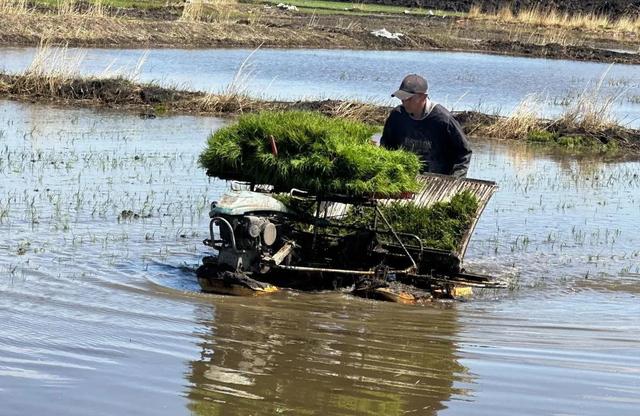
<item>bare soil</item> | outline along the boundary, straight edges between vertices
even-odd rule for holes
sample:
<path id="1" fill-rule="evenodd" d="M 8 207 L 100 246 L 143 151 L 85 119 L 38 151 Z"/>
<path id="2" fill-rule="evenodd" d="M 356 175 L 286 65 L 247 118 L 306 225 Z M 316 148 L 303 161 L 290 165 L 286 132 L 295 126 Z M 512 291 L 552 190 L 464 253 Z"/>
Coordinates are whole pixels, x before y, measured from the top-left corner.
<path id="1" fill-rule="evenodd" d="M 468 51 L 525 56 L 634 64 L 640 64 L 640 41 L 634 33 L 591 32 L 556 28 L 543 28 L 464 18 L 408 15 L 309 14 L 289 12 L 253 4 L 240 4 L 229 16 L 209 22 L 188 22 L 179 20 L 182 11 L 174 6 L 157 9 L 110 9 L 107 16 L 94 16 L 79 14 L 63 16 L 41 10 L 26 14 L 7 14 L 0 21 L 0 45 L 11 46 L 37 45 L 43 37 L 54 43 L 63 43 L 74 46 L 129 48 L 178 47 L 183 48 L 236 47 L 311 48 L 339 48 L 381 50 L 429 50 Z M 371 32 L 382 28 L 404 34 L 398 40 L 374 36 Z M 637 53 L 620 53 L 612 50 L 628 50 Z"/>

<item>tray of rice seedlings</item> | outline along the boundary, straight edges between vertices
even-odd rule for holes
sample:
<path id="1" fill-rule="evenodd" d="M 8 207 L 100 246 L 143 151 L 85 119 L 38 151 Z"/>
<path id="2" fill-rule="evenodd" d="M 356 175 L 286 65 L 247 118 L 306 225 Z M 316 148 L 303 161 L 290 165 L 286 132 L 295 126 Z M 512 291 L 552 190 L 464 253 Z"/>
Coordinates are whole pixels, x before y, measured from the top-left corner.
<path id="1" fill-rule="evenodd" d="M 403 201 L 394 201 L 380 206 L 380 212 L 384 215 L 396 232 L 415 235 L 420 238 L 425 247 L 449 251 L 458 251 L 477 214 L 478 206 L 478 199 L 469 191 L 463 191 L 453 196 L 449 201 L 440 201 L 428 206 L 421 206 Z M 353 226 L 367 226 L 373 222 L 374 211 L 370 207 L 363 210 L 351 209 L 341 222 Z"/>
<path id="2" fill-rule="evenodd" d="M 296 188 L 318 195 L 338 194 L 351 196 L 388 197 L 419 190 L 416 178 L 421 164 L 415 154 L 401 150 L 388 150 L 371 144 L 371 138 L 378 128 L 359 122 L 330 118 L 319 113 L 299 111 L 267 111 L 239 117 L 237 122 L 214 133 L 208 140 L 207 145 L 199 159 L 200 165 L 205 168 L 208 175 L 222 179 L 272 185 L 276 190 L 285 191 Z"/>
<path id="3" fill-rule="evenodd" d="M 450 251 L 457 251 L 471 225 L 474 220 L 478 206 L 478 199 L 468 191 L 464 191 L 453 196 L 450 201 L 442 201 L 426 207 L 400 202 L 393 202 L 387 205 L 383 206 L 381 210 L 387 219 L 397 232 L 414 234 L 418 236 L 426 247 Z"/>

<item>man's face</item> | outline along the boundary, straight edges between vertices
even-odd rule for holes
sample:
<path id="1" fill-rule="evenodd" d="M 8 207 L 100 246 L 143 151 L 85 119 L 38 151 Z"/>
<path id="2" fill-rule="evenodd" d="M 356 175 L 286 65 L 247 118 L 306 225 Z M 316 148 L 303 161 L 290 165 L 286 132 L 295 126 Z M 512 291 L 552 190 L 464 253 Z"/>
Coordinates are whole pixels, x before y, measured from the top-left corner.
<path id="1" fill-rule="evenodd" d="M 426 94 L 422 94 L 418 93 L 405 100 L 402 100 L 402 104 L 408 113 L 414 116 L 418 116 L 422 114 L 424 110 L 425 106 L 426 98 Z"/>

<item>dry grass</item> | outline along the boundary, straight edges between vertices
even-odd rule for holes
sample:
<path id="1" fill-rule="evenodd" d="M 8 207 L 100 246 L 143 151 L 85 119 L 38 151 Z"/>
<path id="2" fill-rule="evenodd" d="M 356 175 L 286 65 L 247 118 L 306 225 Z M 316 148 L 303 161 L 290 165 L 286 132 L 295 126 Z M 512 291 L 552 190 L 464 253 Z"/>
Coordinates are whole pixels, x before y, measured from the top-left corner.
<path id="1" fill-rule="evenodd" d="M 523 99 L 508 117 L 501 117 L 495 123 L 485 126 L 481 126 L 475 134 L 493 138 L 513 140 L 519 140 L 527 137 L 530 132 L 539 128 L 540 122 L 539 115 L 539 98 L 535 95 L 528 95 Z"/>
<path id="2" fill-rule="evenodd" d="M 341 101 L 335 103 L 335 105 L 329 107 L 326 112 L 329 116 L 345 119 L 363 121 L 369 121 L 377 106 L 370 104 L 353 101 Z"/>
<path id="3" fill-rule="evenodd" d="M 3 80 L 0 79 L 0 93 L 5 94 L 9 92 L 11 87 L 11 85 Z"/>
<path id="4" fill-rule="evenodd" d="M 483 12 L 481 6 L 477 4 L 475 4 L 470 7 L 469 13 L 468 11 L 467 16 L 470 18 L 481 18 L 486 16 L 486 13 Z"/>
<path id="5" fill-rule="evenodd" d="M 204 16 L 205 9 L 203 0 L 188 0 L 185 4 L 183 8 L 183 12 L 180 20 L 187 21 L 202 21 Z"/>
<path id="6" fill-rule="evenodd" d="M 552 8 L 535 7 L 527 9 L 522 9 L 515 13 L 512 10 L 510 6 L 504 6 L 494 13 L 484 12 L 479 5 L 475 5 L 469 10 L 468 17 L 472 18 L 496 20 L 500 22 L 523 24 L 535 26 L 550 27 L 556 27 L 570 29 L 577 29 L 598 31 L 607 30 L 621 32 L 640 33 L 640 16 L 624 16 L 618 19 L 613 19 L 606 15 L 594 13 L 576 14 L 571 14 Z"/>
<path id="7" fill-rule="evenodd" d="M 235 0 L 188 0 L 184 5 L 182 14 L 180 18 L 181 21 L 192 22 L 199 22 L 203 21 L 210 22 L 225 22 L 229 21 L 234 8 L 233 6 L 237 3 Z"/>
<path id="8" fill-rule="evenodd" d="M 23 14 L 31 11 L 27 4 L 27 0 L 0 0 L 0 14 L 6 15 L 13 14 Z"/>
<path id="9" fill-rule="evenodd" d="M 245 113 L 267 110 L 292 110 L 315 111 L 331 117 L 351 119 L 381 125 L 388 115 L 389 108 L 360 103 L 336 100 L 288 102 L 263 100 L 251 97 L 236 88 L 228 88 L 219 94 L 175 90 L 151 84 L 138 84 L 122 77 L 114 78 L 80 78 L 77 70 L 80 60 L 79 56 L 69 56 L 65 48 L 50 48 L 42 47 L 28 70 L 19 75 L 0 74 L 0 96 L 16 99 L 55 102 L 85 106 L 105 106 L 140 111 L 145 114 L 198 113 L 232 116 Z M 613 141 L 626 148 L 637 150 L 640 142 L 640 131 L 628 129 L 618 125 L 611 118 L 609 112 L 613 99 L 595 99 L 592 91 L 586 91 L 566 112 L 563 117 L 555 121 L 538 119 L 537 97 L 527 97 L 509 117 L 492 116 L 476 112 L 456 114 L 468 134 L 499 139 L 521 140 L 528 141 L 533 137 L 544 139 L 565 136 L 578 144 L 586 137 L 596 138 L 605 143 Z"/>
<path id="10" fill-rule="evenodd" d="M 38 13 L 6 14 L 0 18 L 0 40 L 6 44 L 37 45 L 41 38 L 49 38 L 59 43 L 68 42 L 69 46 L 82 46 L 139 47 L 143 45 L 155 45 L 181 47 L 190 47 L 220 45 L 231 45 L 235 47 L 255 47 L 263 42 L 268 46 L 289 47 L 334 47 L 353 44 L 353 40 L 345 35 L 335 35 L 313 30 L 298 31 L 293 28 L 264 26 L 256 28 L 252 25 L 237 24 L 233 19 L 225 22 L 224 17 L 212 22 L 195 22 L 142 19 L 132 19 L 109 15 L 102 17 L 88 15 L 84 13 L 65 16 Z"/>
<path id="11" fill-rule="evenodd" d="M 255 100 L 248 97 L 249 82 L 253 77 L 254 69 L 252 59 L 256 52 L 257 53 L 261 46 L 255 49 L 245 58 L 236 71 L 233 78 L 221 93 L 208 93 L 198 100 L 198 106 L 201 111 L 210 112 L 233 112 L 242 113 L 255 108 Z"/>
<path id="12" fill-rule="evenodd" d="M 58 15 L 63 16 L 73 15 L 76 14 L 76 0 L 58 0 L 57 3 L 57 11 Z"/>
<path id="13" fill-rule="evenodd" d="M 603 95 L 601 91 L 612 65 L 602 75 L 595 85 L 587 85 L 583 91 L 570 101 L 561 116 L 557 120 L 551 121 L 540 119 L 540 99 L 535 95 L 529 95 L 524 98 L 509 116 L 497 118 L 494 122 L 480 124 L 475 131 L 476 135 L 500 139 L 515 140 L 526 140 L 531 133 L 543 131 L 577 132 L 590 135 L 598 135 L 604 132 L 609 132 L 623 129 L 612 115 L 612 108 L 614 104 L 624 92 L 624 89 L 617 94 Z"/>
<path id="14" fill-rule="evenodd" d="M 351 18 L 340 18 L 337 20 L 336 27 L 337 29 L 345 31 L 359 31 L 363 30 L 362 24 L 359 22 Z"/>
<path id="15" fill-rule="evenodd" d="M 514 42 L 521 42 L 527 44 L 535 44 L 539 45 L 558 44 L 562 46 L 578 45 L 578 44 L 582 43 L 581 39 L 576 39 L 576 37 L 572 35 L 568 29 L 563 29 L 559 28 L 555 30 L 537 29 L 532 30 L 522 25 L 512 25 L 506 28 L 507 34 L 507 38 Z"/>
<path id="16" fill-rule="evenodd" d="M 135 67 L 127 70 L 123 69 L 114 72 L 110 68 L 106 68 L 101 76 L 81 77 L 80 68 L 87 52 L 69 51 L 67 46 L 52 46 L 48 40 L 42 40 L 29 66 L 22 74 L 8 78 L 2 81 L 6 85 L 0 85 L 0 92 L 9 93 L 13 95 L 68 99 L 94 99 L 119 101 L 137 93 L 134 82 L 140 72 L 141 68 L 145 61 L 147 54 L 143 54 Z M 149 86 L 157 96 L 159 89 L 153 86 Z M 168 95 L 161 91 L 159 95 Z M 11 84 L 6 83 L 10 78 Z"/>
<path id="17" fill-rule="evenodd" d="M 35 7 L 30 7 L 31 3 L 26 0 L 0 0 L 0 14 L 5 15 L 17 15 L 31 13 L 37 13 L 42 15 L 51 14 L 56 14 L 59 16 L 77 16 L 81 15 L 101 17 L 105 15 L 105 8 L 102 0 L 95 0 L 85 7 L 81 7 L 76 0 L 57 0 L 54 4 L 52 9 L 43 11 L 36 11 Z"/>
<path id="18" fill-rule="evenodd" d="M 105 16 L 105 9 L 102 0 L 95 0 L 89 9 L 88 8 L 87 14 L 89 14 L 93 16 L 100 17 Z"/>
<path id="19" fill-rule="evenodd" d="M 630 17 L 632 16 L 623 16 L 615 22 L 615 26 L 619 28 L 619 30 L 626 32 L 633 32 L 637 33 L 640 32 L 640 16 Z"/>
<path id="20" fill-rule="evenodd" d="M 31 95 L 53 95 L 72 80 L 79 77 L 79 67 L 84 57 L 83 53 L 69 54 L 67 47 L 52 47 L 47 40 L 42 40 L 30 65 L 23 74 L 17 89 Z"/>
<path id="21" fill-rule="evenodd" d="M 199 112 L 225 114 L 240 114 L 265 109 L 270 109 L 273 107 L 269 103 L 260 101 L 253 99 L 246 95 L 231 93 L 208 93 L 195 99 L 195 106 Z M 277 106 L 273 106 L 275 109 Z"/>
<path id="22" fill-rule="evenodd" d="M 605 96 L 601 95 L 601 89 L 612 66 L 611 64 L 603 74 L 597 83 L 593 86 L 588 85 L 567 107 L 558 121 L 559 125 L 566 129 L 573 129 L 598 133 L 616 127 L 618 124 L 612 115 L 612 107 L 616 101 L 624 91 L 621 91 L 617 94 Z"/>

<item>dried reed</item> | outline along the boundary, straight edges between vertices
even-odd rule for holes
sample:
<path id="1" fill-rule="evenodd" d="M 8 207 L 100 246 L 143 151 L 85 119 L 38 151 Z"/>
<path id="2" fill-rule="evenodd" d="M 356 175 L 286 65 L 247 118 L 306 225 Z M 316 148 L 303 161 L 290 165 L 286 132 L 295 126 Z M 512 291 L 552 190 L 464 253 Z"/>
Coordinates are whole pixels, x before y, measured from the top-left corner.
<path id="1" fill-rule="evenodd" d="M 212 92 L 205 94 L 202 98 L 198 100 L 198 106 L 200 111 L 215 112 L 235 112 L 242 113 L 254 107 L 250 105 L 256 101 L 248 97 L 248 93 L 249 83 L 253 76 L 254 70 L 252 58 L 261 46 L 258 46 L 244 59 L 234 74 L 233 78 L 225 88 L 220 92 L 216 93 Z"/>
<path id="2" fill-rule="evenodd" d="M 76 14 L 76 0 L 58 0 L 57 3 L 57 11 L 58 15 L 62 16 L 66 16 Z"/>
<path id="3" fill-rule="evenodd" d="M 548 7 L 535 6 L 527 9 L 522 9 L 514 13 L 511 6 L 504 6 L 495 12 L 484 12 L 479 5 L 474 5 L 469 9 L 468 17 L 473 18 L 496 20 L 501 22 L 514 23 L 524 23 L 530 25 L 545 27 L 561 27 L 569 29 L 602 30 L 609 30 L 623 32 L 640 32 L 640 16 L 623 16 L 617 19 L 614 19 L 606 15 L 593 12 L 572 14 Z"/>
<path id="4" fill-rule="evenodd" d="M 529 132 L 537 128 L 540 124 L 538 115 L 539 109 L 539 99 L 537 95 L 532 94 L 525 97 L 508 117 L 499 118 L 495 123 L 478 128 L 477 134 L 500 139 L 512 139 L 516 140 L 526 138 Z"/>
<path id="5" fill-rule="evenodd" d="M 613 118 L 611 110 L 614 103 L 621 96 L 624 91 L 605 96 L 601 93 L 602 87 L 613 64 L 612 63 L 601 76 L 599 80 L 594 86 L 588 85 L 567 107 L 558 122 L 563 128 L 576 129 L 591 132 L 600 132 L 617 126 L 617 121 Z"/>
<path id="6" fill-rule="evenodd" d="M 28 7 L 26 0 L 0 0 L 0 13 L 4 15 L 13 14 L 23 14 L 29 12 L 30 10 Z"/>
<path id="7" fill-rule="evenodd" d="M 20 85 L 16 86 L 22 92 L 34 95 L 49 94 L 55 95 L 63 87 L 69 84 L 72 79 L 79 77 L 79 67 L 84 58 L 87 53 L 81 53 L 69 54 L 67 46 L 59 47 L 54 47 L 46 40 L 42 40 L 36 51 L 32 61 L 20 79 Z"/>
<path id="8" fill-rule="evenodd" d="M 353 120 L 368 120 L 372 112 L 375 110 L 376 106 L 370 104 L 353 101 L 341 101 L 329 109 L 329 116 Z"/>
<path id="9" fill-rule="evenodd" d="M 182 14 L 179 20 L 188 21 L 195 21 L 195 22 L 203 20 L 204 14 L 205 9 L 203 0 L 188 0 L 184 5 Z"/>

